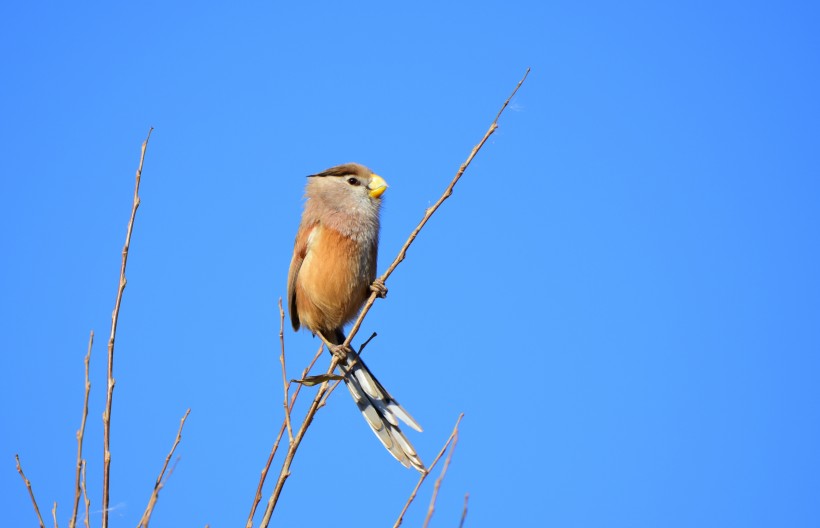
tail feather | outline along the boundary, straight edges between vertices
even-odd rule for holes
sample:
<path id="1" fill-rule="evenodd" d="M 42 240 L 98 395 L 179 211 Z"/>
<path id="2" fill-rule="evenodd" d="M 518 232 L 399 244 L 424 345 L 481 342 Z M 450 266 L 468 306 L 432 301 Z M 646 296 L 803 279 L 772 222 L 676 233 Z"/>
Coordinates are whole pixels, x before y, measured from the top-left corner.
<path id="1" fill-rule="evenodd" d="M 354 352 L 348 354 L 346 363 L 340 366 L 344 374 L 344 381 L 359 409 L 373 431 L 388 451 L 401 463 L 406 467 L 412 467 L 424 473 L 425 467 L 411 443 L 400 429 L 398 419 L 419 432 L 423 429 L 389 394 L 373 375 L 358 355 Z"/>

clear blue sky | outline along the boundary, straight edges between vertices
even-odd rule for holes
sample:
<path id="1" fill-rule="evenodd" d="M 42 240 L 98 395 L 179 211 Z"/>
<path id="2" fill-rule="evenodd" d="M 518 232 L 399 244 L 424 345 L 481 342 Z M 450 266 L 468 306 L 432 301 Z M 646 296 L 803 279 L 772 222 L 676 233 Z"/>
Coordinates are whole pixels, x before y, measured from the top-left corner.
<path id="1" fill-rule="evenodd" d="M 818 8 L 811 2 L 509 2 L 235 3 L 230 7 L 160 2 L 134 4 L 5 2 L 1 8 L 0 150 L 3 206 L 0 210 L 0 346 L 3 356 L 0 459 L 3 526 L 32 526 L 35 519 L 12 456 L 19 453 L 45 514 L 56 499 L 62 526 L 69 515 L 88 332 L 96 330 L 86 448 L 94 525 L 99 525 L 106 344 L 140 144 L 152 125 L 117 343 L 112 448 L 111 526 L 135 526 L 186 408 L 193 408 L 178 452 L 182 457 L 153 514 L 155 526 L 240 526 L 246 518 L 263 463 L 282 418 L 276 301 L 283 294 L 306 175 L 339 163 L 358 160 L 390 182 L 383 213 L 380 269 L 384 269 L 482 134 L 527 67 L 533 71 L 476 161 L 388 282 L 390 293 L 368 316 L 361 335 L 380 334 L 367 348 L 368 364 L 426 430 L 410 438 L 429 462 L 464 411 L 460 440 L 439 497 L 433 526 L 457 526 L 465 492 L 471 495 L 466 526 L 655 527 L 807 527 L 820 525 L 820 167 L 820 41 Z M 322 411 L 299 452 L 274 522 L 278 525 L 386 526 L 392 524 L 418 477 L 384 452 L 345 392 L 339 391 Z M 291 377 L 316 350 L 317 340 L 287 330 Z M 433 485 L 427 483 L 405 525 L 420 526 Z"/>

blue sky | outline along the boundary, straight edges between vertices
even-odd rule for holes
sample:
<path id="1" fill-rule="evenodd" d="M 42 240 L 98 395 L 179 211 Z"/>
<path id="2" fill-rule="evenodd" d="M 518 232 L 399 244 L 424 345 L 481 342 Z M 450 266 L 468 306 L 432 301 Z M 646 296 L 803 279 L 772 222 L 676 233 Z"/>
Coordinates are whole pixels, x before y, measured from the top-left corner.
<path id="1" fill-rule="evenodd" d="M 433 458 L 464 411 L 458 447 L 439 496 L 432 526 L 457 526 L 465 493 L 471 494 L 466 526 L 793 526 L 820 524 L 820 298 L 818 126 L 820 115 L 818 9 L 811 2 L 512 2 L 469 3 L 244 3 L 232 6 L 155 2 L 132 5 L 6 2 L 0 9 L 0 42 L 4 50 L 0 105 L 3 206 L 0 210 L 0 346 L 3 356 L 0 450 L 4 526 L 34 525 L 35 518 L 12 458 L 18 452 L 45 514 L 56 499 L 61 525 L 70 511 L 88 332 L 96 330 L 86 447 L 93 524 L 99 525 L 106 344 L 141 140 L 155 126 L 148 149 L 116 348 L 112 449 L 111 526 L 136 526 L 185 409 L 192 408 L 178 453 L 182 456 L 153 513 L 155 526 L 236 526 L 244 524 L 261 470 L 282 417 L 276 301 L 283 294 L 306 175 L 349 160 L 364 163 L 387 179 L 379 269 L 385 269 L 425 210 L 441 193 L 528 66 L 533 71 L 483 150 L 387 283 L 391 293 L 370 312 L 360 336 L 380 334 L 367 348 L 368 366 L 426 429 L 410 436 L 426 462 Z M 393 523 L 418 477 L 384 452 L 347 395 L 340 390 L 320 413 L 298 454 L 274 520 L 277 525 L 385 526 Z M 317 340 L 286 331 L 292 378 L 315 352 Z M 428 481 L 404 525 L 420 526 L 432 489 Z"/>

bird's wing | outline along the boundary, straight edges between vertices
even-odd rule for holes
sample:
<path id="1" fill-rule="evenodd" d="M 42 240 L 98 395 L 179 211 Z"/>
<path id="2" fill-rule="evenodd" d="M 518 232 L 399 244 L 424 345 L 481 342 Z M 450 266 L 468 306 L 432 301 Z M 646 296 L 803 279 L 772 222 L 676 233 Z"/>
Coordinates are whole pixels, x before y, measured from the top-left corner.
<path id="1" fill-rule="evenodd" d="M 287 296 L 288 308 L 292 325 L 295 330 L 299 330 L 300 324 L 296 302 L 296 283 L 301 267 L 309 248 L 309 243 L 310 237 L 314 230 L 318 226 L 318 222 L 307 225 L 300 225 L 295 241 L 293 254 L 289 269 L 288 278 Z"/>

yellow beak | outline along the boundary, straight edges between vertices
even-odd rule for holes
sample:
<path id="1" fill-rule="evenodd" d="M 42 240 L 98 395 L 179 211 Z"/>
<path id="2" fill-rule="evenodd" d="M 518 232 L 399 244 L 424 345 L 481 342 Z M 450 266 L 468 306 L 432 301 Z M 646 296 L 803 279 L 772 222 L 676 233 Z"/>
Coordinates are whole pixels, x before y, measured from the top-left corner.
<path id="1" fill-rule="evenodd" d="M 371 177 L 370 182 L 367 187 L 369 191 L 369 195 L 373 198 L 379 198 L 386 190 L 388 186 L 385 180 L 378 175 L 372 174 Z"/>

